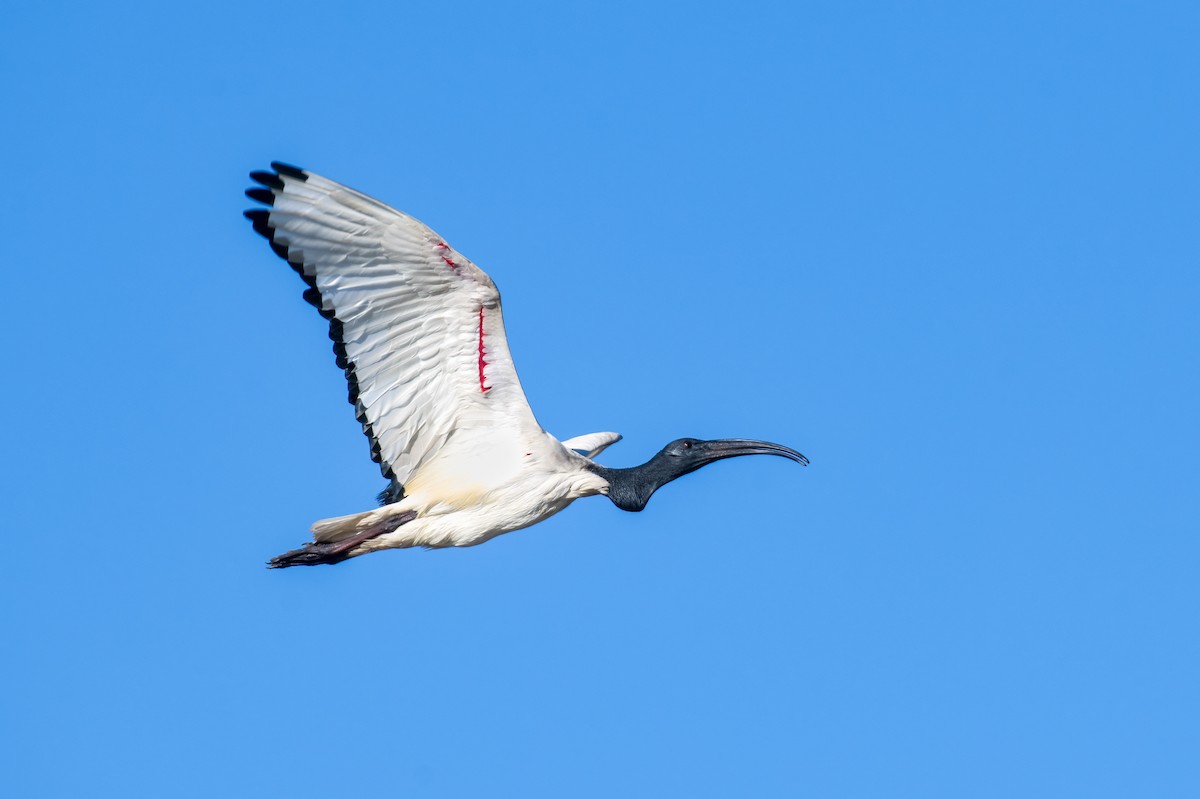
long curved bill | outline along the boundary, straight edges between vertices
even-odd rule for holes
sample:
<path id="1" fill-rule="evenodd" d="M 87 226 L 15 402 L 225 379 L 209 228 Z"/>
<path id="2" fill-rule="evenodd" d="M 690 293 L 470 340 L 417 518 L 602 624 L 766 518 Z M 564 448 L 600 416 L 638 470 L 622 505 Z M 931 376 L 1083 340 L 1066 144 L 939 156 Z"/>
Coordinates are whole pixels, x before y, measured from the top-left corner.
<path id="1" fill-rule="evenodd" d="M 737 439 L 724 439 L 705 442 L 705 448 L 711 456 L 715 459 L 747 455 L 756 455 L 760 454 L 781 456 L 806 466 L 810 463 L 804 455 L 791 448 L 775 443 L 755 440 Z"/>

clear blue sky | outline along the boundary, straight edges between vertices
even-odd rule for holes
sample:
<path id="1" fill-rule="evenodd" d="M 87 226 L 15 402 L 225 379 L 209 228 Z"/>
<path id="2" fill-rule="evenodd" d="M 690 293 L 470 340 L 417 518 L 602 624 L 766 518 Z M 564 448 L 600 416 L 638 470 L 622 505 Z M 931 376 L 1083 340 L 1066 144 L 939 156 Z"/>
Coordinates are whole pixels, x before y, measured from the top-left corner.
<path id="1" fill-rule="evenodd" d="M 358 3 L 94 4 L 41 2 L 7 8 L 0 26 L 6 358 L 3 403 L 0 757 L 6 796 L 833 797 L 1200 797 L 1200 545 L 1197 538 L 1199 12 L 1187 3 Z M 504 292 L 508 332 L 525 387 L 542 425 L 561 437 L 605 429 L 626 435 L 602 461 L 631 466 L 677 436 L 769 438 L 811 456 L 808 470 L 772 457 L 721 463 L 665 488 L 640 516 L 588 499 L 540 526 L 464 551 L 392 551 L 325 568 L 266 571 L 264 560 L 302 542 L 313 519 L 367 508 L 383 484 L 346 400 L 321 319 L 301 299 L 302 284 L 241 219 L 246 173 L 276 159 L 294 162 L 366 191 L 423 219 L 491 274 Z"/>

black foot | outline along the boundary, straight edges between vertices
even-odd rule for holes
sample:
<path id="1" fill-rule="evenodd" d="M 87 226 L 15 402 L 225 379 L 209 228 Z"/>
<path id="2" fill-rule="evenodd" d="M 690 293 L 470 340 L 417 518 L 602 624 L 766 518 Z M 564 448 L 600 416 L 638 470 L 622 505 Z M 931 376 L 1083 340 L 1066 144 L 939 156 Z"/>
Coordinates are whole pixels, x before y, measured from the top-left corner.
<path id="1" fill-rule="evenodd" d="M 347 549 L 341 547 L 341 542 L 336 543 L 309 543 L 300 548 L 282 554 L 271 559 L 267 564 L 268 568 L 283 568 L 302 565 L 310 566 L 314 565 L 338 563 L 348 558 Z"/>
<path id="2" fill-rule="evenodd" d="M 387 488 L 386 488 L 377 495 L 377 500 L 381 506 L 401 501 L 404 497 L 404 489 L 403 485 L 393 479 Z"/>
<path id="3" fill-rule="evenodd" d="M 302 565 L 307 566 L 339 563 L 349 558 L 349 553 L 362 542 L 391 532 L 406 523 L 416 518 L 417 514 L 413 511 L 390 517 L 374 527 L 341 541 L 326 543 L 309 543 L 298 549 L 289 551 L 271 559 L 267 564 L 268 568 L 283 568 Z"/>

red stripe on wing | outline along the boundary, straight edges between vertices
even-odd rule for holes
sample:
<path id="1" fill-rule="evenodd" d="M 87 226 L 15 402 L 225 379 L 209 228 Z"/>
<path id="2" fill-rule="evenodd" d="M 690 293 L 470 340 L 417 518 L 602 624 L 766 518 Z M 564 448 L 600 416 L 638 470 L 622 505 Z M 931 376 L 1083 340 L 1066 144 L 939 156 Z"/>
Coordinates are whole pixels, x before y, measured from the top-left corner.
<path id="1" fill-rule="evenodd" d="M 484 369 L 487 364 L 484 358 L 484 310 L 481 306 L 479 313 L 478 361 L 478 376 L 481 392 L 485 393 L 491 388 L 485 385 Z"/>
<path id="2" fill-rule="evenodd" d="M 451 259 L 445 256 L 446 255 L 441 255 L 442 260 L 452 269 L 456 269 L 458 265 Z M 448 245 L 443 242 L 440 242 L 435 246 L 440 249 L 449 249 Z"/>

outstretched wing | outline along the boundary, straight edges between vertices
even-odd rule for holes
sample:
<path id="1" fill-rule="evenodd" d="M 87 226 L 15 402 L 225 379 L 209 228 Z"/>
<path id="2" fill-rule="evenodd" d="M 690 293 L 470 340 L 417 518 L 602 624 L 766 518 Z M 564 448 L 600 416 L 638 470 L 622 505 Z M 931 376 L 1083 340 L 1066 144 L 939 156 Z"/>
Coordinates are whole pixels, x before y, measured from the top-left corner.
<path id="1" fill-rule="evenodd" d="M 458 429 L 480 429 L 503 425 L 539 430 L 517 376 L 505 335 L 498 289 L 486 274 L 421 222 L 376 200 L 310 172 L 273 161 L 274 172 L 251 172 L 251 178 L 264 186 L 246 191 L 248 196 L 271 207 L 245 212 L 255 228 L 310 286 L 303 296 L 328 320 L 337 360 L 349 383 L 349 398 L 385 477 L 403 484 Z"/>

